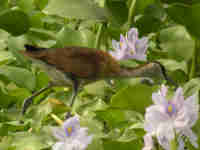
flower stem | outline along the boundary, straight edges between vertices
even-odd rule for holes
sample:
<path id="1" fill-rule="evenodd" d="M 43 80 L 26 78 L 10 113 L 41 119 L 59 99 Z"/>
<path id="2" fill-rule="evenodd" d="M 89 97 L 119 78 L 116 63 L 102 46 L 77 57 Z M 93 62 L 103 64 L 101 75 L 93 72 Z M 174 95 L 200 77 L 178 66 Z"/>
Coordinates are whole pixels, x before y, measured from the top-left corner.
<path id="1" fill-rule="evenodd" d="M 134 11 L 136 0 L 132 0 L 129 10 L 128 19 L 128 28 L 132 27 L 131 26 L 132 21 L 133 17 Z"/>
<path id="2" fill-rule="evenodd" d="M 191 79 L 195 77 L 196 77 L 197 69 L 196 71 L 197 67 L 197 62 L 198 56 L 198 52 L 200 49 L 200 40 L 196 39 L 195 40 L 195 48 L 193 53 L 192 62 L 191 69 L 190 70 L 189 79 Z"/>
<path id="3" fill-rule="evenodd" d="M 177 150 L 177 148 L 176 139 L 172 140 L 170 142 L 170 150 Z"/>
<path id="4" fill-rule="evenodd" d="M 58 124 L 62 126 L 63 125 L 63 121 L 54 114 L 51 114 L 51 116 Z"/>
<path id="5" fill-rule="evenodd" d="M 94 47 L 98 49 L 100 48 L 100 42 L 101 36 L 103 25 L 103 23 L 99 24 L 97 33 Z"/>

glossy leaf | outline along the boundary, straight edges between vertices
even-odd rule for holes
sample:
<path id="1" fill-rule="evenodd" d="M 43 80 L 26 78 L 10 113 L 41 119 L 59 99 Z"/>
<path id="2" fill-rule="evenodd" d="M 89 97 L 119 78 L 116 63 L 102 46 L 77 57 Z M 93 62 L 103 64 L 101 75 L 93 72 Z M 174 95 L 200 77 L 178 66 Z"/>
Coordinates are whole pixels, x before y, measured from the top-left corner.
<path id="1" fill-rule="evenodd" d="M 200 39 L 200 33 L 199 29 L 200 23 L 200 4 L 195 4 L 190 6 L 178 4 L 173 4 L 175 5 L 171 5 L 168 9 L 167 7 L 167 11 L 170 17 L 176 22 L 185 26 L 189 32 L 197 38 Z"/>
<path id="2" fill-rule="evenodd" d="M 30 24 L 28 16 L 22 11 L 18 10 L 6 10 L 8 11 L 1 12 L 0 15 L 0 20 L 1 20 L 0 24 L 0 28 L 4 29 L 5 30 L 15 36 L 17 36 L 25 33 L 29 30 Z"/>
<path id="3" fill-rule="evenodd" d="M 191 59 L 193 53 L 194 47 L 194 42 L 190 35 L 187 32 L 184 27 L 180 26 L 173 26 L 175 27 L 170 27 L 160 31 L 159 38 L 160 42 L 161 42 L 160 46 L 162 47 L 163 51 L 167 51 L 168 53 L 169 58 L 179 61 L 187 60 Z"/>
<path id="4" fill-rule="evenodd" d="M 55 0 L 51 0 L 48 4 L 46 8 L 44 10 L 45 13 L 53 15 L 58 15 L 64 17 L 70 18 L 85 19 L 105 19 L 106 14 L 104 9 L 98 7 L 93 4 L 92 3 L 91 1 L 87 0 L 83 1 L 81 0 L 59 0 L 59 2 Z"/>
<path id="5" fill-rule="evenodd" d="M 123 24 L 127 21 L 128 17 L 128 8 L 125 2 L 123 1 L 117 1 L 107 0 L 106 3 L 106 7 L 108 8 L 110 15 L 109 19 L 113 24 L 117 25 L 121 25 Z"/>
<path id="6" fill-rule="evenodd" d="M 138 85 L 131 86 L 121 90 L 117 94 L 112 97 L 111 102 L 111 106 L 113 107 L 127 109 L 135 110 L 135 111 L 143 113 L 145 112 L 145 108 L 151 104 L 152 104 L 152 98 L 151 100 L 152 94 L 152 92 L 156 90 L 154 89 L 157 87 L 151 87 L 146 85 L 140 84 L 136 84 Z"/>
<path id="7" fill-rule="evenodd" d="M 128 150 L 132 149 L 136 150 L 140 150 L 142 149 L 142 145 L 140 141 L 135 140 L 134 142 L 134 140 L 130 142 L 120 142 L 109 140 L 104 140 L 103 142 L 104 150 L 116 149 L 119 150 Z"/>
<path id="8" fill-rule="evenodd" d="M 34 91 L 35 85 L 35 76 L 29 71 L 25 69 L 16 67 L 8 66 L 1 66 L 0 69 L 0 74 L 6 77 L 11 81 L 18 85 L 20 87 L 28 88 L 28 89 L 32 91 L 33 89 Z"/>

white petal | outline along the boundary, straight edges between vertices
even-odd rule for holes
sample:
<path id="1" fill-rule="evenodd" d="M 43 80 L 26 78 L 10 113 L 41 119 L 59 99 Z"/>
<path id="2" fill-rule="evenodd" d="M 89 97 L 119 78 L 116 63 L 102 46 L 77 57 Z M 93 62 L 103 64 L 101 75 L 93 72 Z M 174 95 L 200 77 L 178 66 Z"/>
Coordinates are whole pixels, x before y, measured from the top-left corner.
<path id="1" fill-rule="evenodd" d="M 183 107 L 182 109 L 178 111 L 175 118 L 174 119 L 174 125 L 176 130 L 179 131 L 183 128 L 188 127 L 190 119 L 187 112 Z"/>
<path id="2" fill-rule="evenodd" d="M 166 122 L 170 119 L 168 115 L 165 113 L 164 108 L 160 105 L 154 105 L 152 106 L 151 106 L 146 109 L 145 120 L 144 129 L 148 132 L 155 132 L 153 131 L 157 130 L 158 126 L 163 123 Z"/>
<path id="3" fill-rule="evenodd" d="M 137 28 L 131 28 L 128 32 L 126 37 L 129 42 L 134 43 L 135 43 L 138 38 L 138 32 Z"/>
<path id="4" fill-rule="evenodd" d="M 80 128 L 78 131 L 78 137 L 87 137 L 88 133 L 88 128 Z"/>
<path id="5" fill-rule="evenodd" d="M 167 86 L 166 88 L 163 84 L 161 87 L 161 88 L 162 89 L 157 92 L 152 94 L 152 99 L 155 104 L 162 105 L 167 105 L 167 99 L 165 98 L 167 91 Z"/>
<path id="6" fill-rule="evenodd" d="M 141 150 L 152 150 L 153 148 L 153 140 L 151 135 L 150 134 L 146 134 L 144 137 L 144 148 Z"/>
<path id="7" fill-rule="evenodd" d="M 76 115 L 68 119 L 63 123 L 63 127 L 66 128 L 73 126 L 77 126 L 75 127 L 80 128 L 80 125 L 79 116 Z"/>
<path id="8" fill-rule="evenodd" d="M 52 132 L 55 137 L 56 138 L 61 141 L 64 141 L 65 139 L 65 131 L 61 128 L 57 127 L 53 127 L 52 130 Z"/>
<path id="9" fill-rule="evenodd" d="M 136 44 L 135 48 L 136 46 L 136 53 L 141 55 L 146 53 L 146 51 L 148 47 L 148 38 L 144 37 L 142 38 L 138 40 L 137 39 L 135 46 Z"/>
<path id="10" fill-rule="evenodd" d="M 170 148 L 170 141 L 173 140 L 174 140 L 175 136 L 174 130 L 173 128 L 173 124 L 170 122 L 166 123 L 164 123 L 160 125 L 159 126 L 157 130 L 157 136 L 159 144 L 166 150 L 169 150 Z"/>
<path id="11" fill-rule="evenodd" d="M 84 138 L 82 138 L 81 143 L 82 145 L 82 149 L 86 149 L 91 142 L 92 142 L 93 136 L 88 136 Z"/>
<path id="12" fill-rule="evenodd" d="M 180 110 L 184 102 L 183 89 L 179 87 L 176 91 L 174 96 L 172 100 L 173 101 L 173 105 L 174 103 L 178 112 L 179 110 L 179 108 Z"/>
<path id="13" fill-rule="evenodd" d="M 65 147 L 63 142 L 55 142 L 57 143 L 53 145 L 52 149 L 55 150 L 65 150 Z"/>
<path id="14" fill-rule="evenodd" d="M 162 83 L 160 92 L 163 97 L 166 97 L 167 95 L 168 90 L 167 86 L 166 86 L 163 84 Z"/>
<path id="15" fill-rule="evenodd" d="M 187 113 L 188 113 L 188 117 L 190 118 L 188 126 L 189 125 L 191 127 L 195 124 L 198 119 L 199 109 L 198 98 L 198 94 L 195 94 L 191 96 L 186 99 L 186 101 L 184 101 L 184 107 Z"/>
<path id="16" fill-rule="evenodd" d="M 88 129 L 86 128 L 80 128 L 79 132 L 79 136 L 78 134 L 77 139 L 81 141 L 82 143 L 86 145 L 90 144 L 92 140 L 92 136 L 88 136 Z"/>
<path id="17" fill-rule="evenodd" d="M 121 51 L 125 51 L 127 48 L 127 42 L 124 36 L 121 34 L 120 37 L 120 45 L 121 43 L 120 47 Z"/>
<path id="18" fill-rule="evenodd" d="M 85 150 L 88 146 L 89 143 L 86 143 L 81 140 L 77 138 L 73 139 L 74 140 L 70 143 L 66 143 L 66 147 L 65 145 L 66 149 L 66 150 L 70 149 L 71 150 Z"/>
<path id="19" fill-rule="evenodd" d="M 194 95 L 189 97 L 188 96 L 187 100 L 183 101 L 183 105 L 182 106 L 177 113 L 177 115 L 175 119 L 175 126 L 177 129 L 180 128 L 190 128 L 195 124 L 198 119 L 198 112 L 199 110 L 198 99 L 197 95 Z"/>

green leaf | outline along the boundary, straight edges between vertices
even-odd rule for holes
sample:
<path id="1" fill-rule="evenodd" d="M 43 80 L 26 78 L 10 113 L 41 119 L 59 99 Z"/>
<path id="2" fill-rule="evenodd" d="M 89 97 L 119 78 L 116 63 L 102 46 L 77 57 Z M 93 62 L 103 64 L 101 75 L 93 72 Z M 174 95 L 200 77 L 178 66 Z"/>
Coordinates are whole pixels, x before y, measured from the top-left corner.
<path id="1" fill-rule="evenodd" d="M 7 43 L 9 35 L 9 33 L 2 29 L 0 29 L 0 50 L 5 50 L 7 47 Z"/>
<path id="2" fill-rule="evenodd" d="M 191 1 L 185 0 L 161 0 L 161 1 L 166 3 L 173 4 L 174 3 L 175 4 L 179 3 L 188 4 L 192 5 L 193 4 L 199 3 L 199 0 L 189 0 Z"/>
<path id="3" fill-rule="evenodd" d="M 19 7 L 20 9 L 21 7 L 21 11 L 22 10 L 26 13 L 28 13 L 34 10 L 34 0 L 27 0 L 29 1 L 25 0 L 17 0 L 17 4 Z"/>
<path id="4" fill-rule="evenodd" d="M 189 32 L 197 38 L 200 39 L 200 32 L 199 28 L 200 24 L 200 2 L 199 4 L 195 4 L 190 6 L 181 4 L 177 4 L 171 5 L 168 9 L 167 7 L 167 11 L 170 17 L 176 22 L 185 26 Z"/>
<path id="5" fill-rule="evenodd" d="M 1 0 L 0 3 L 0 9 L 1 11 L 8 8 L 9 4 L 8 6 L 8 0 Z"/>
<path id="6" fill-rule="evenodd" d="M 191 37 L 187 32 L 183 26 L 173 26 L 175 27 L 171 27 L 161 30 L 160 32 L 159 39 L 161 44 L 160 45 L 163 50 L 168 52 L 168 54 L 169 58 L 174 59 L 178 61 L 187 60 L 191 59 L 193 53 L 194 47 L 194 41 Z"/>
<path id="7" fill-rule="evenodd" d="M 105 81 L 97 81 L 97 82 L 90 84 L 89 84 L 85 86 L 84 85 L 84 90 L 89 94 L 98 96 L 103 95 L 105 95 L 106 89 L 107 84 L 106 83 Z"/>
<path id="8" fill-rule="evenodd" d="M 135 118 L 139 118 L 142 119 L 142 118 L 139 113 L 136 112 L 131 110 L 120 109 L 116 109 L 108 108 L 108 109 L 100 111 L 96 111 L 97 117 L 105 121 L 108 125 L 108 126 L 112 128 L 119 127 L 125 124 L 127 127 L 127 123 L 131 123 L 132 121 L 132 123 L 137 121 L 139 120 Z"/>
<path id="9" fill-rule="evenodd" d="M 1 108 L 5 108 L 9 107 L 10 104 L 14 102 L 15 102 L 15 97 L 11 96 L 7 93 L 3 92 L 5 91 L 0 90 L 0 97 L 1 101 L 0 102 L 0 106 Z"/>
<path id="10" fill-rule="evenodd" d="M 97 138 L 93 138 L 92 143 L 88 145 L 87 150 L 104 150 L 103 147 L 101 139 Z"/>
<path id="11" fill-rule="evenodd" d="M 127 21 L 128 17 L 128 8 L 125 2 L 123 1 L 117 1 L 107 0 L 106 3 L 106 8 L 108 8 L 110 15 L 109 20 L 113 23 L 118 25 L 122 25 L 123 24 Z"/>
<path id="12" fill-rule="evenodd" d="M 173 79 L 173 80 L 176 84 L 181 85 L 188 81 L 188 77 L 189 78 L 187 74 L 183 71 L 179 69 L 177 70 L 168 72 L 169 77 L 172 79 Z"/>
<path id="13" fill-rule="evenodd" d="M 88 131 L 89 134 L 93 134 L 95 138 L 96 137 L 98 137 L 99 138 L 104 136 L 104 133 L 102 132 L 104 127 L 103 123 L 95 119 L 91 114 L 92 113 L 87 113 L 89 114 L 82 115 L 81 119 L 80 117 L 80 122 L 81 126 L 86 127 L 88 127 L 89 130 Z"/>
<path id="14" fill-rule="evenodd" d="M 136 3 L 135 10 L 136 14 L 143 14 L 145 9 L 146 8 L 150 5 L 154 3 L 156 1 L 154 0 L 137 0 Z"/>
<path id="15" fill-rule="evenodd" d="M 30 68 L 30 62 L 29 64 L 27 59 L 24 59 L 26 58 L 17 51 L 22 50 L 24 49 L 24 45 L 26 42 L 25 38 L 23 37 L 25 36 L 21 36 L 19 37 L 9 37 L 8 42 L 8 50 L 12 52 L 12 54 L 16 57 L 17 61 L 18 64 L 19 62 L 19 65 L 24 67 L 26 68 Z"/>
<path id="16" fill-rule="evenodd" d="M 36 80 L 37 90 L 41 89 L 43 87 L 47 86 L 50 80 L 48 74 L 45 72 L 39 72 L 36 76 Z"/>
<path id="17" fill-rule="evenodd" d="M 41 137 L 42 136 L 32 134 L 27 132 L 28 133 L 22 132 L 18 132 L 20 133 L 16 133 L 16 135 L 13 140 L 12 145 L 16 147 L 16 150 L 41 150 L 48 147 L 47 142 L 46 140 Z"/>
<path id="18" fill-rule="evenodd" d="M 0 143 L 0 148 L 5 150 L 9 150 L 9 148 L 12 148 L 12 150 L 15 150 L 15 148 L 10 146 L 12 142 L 12 137 L 11 136 L 9 137 L 7 136 L 3 138 L 2 139 Z"/>
<path id="19" fill-rule="evenodd" d="M 187 66 L 186 62 L 185 61 L 179 62 L 175 60 L 169 59 L 161 59 L 157 61 L 161 62 L 162 66 L 163 64 L 166 69 L 167 67 L 167 70 L 171 71 L 180 70 L 185 71 L 183 72 L 188 73 Z"/>
<path id="20" fill-rule="evenodd" d="M 11 96 L 15 98 L 15 102 L 19 102 L 17 103 L 20 104 L 20 107 L 23 102 L 26 97 L 27 99 L 27 97 L 32 95 L 31 91 L 30 93 L 28 89 L 22 88 L 16 88 L 14 89 L 13 89 L 8 92 L 9 94 L 9 96 Z"/>
<path id="21" fill-rule="evenodd" d="M 36 7 L 41 10 L 45 8 L 47 5 L 49 1 L 50 0 L 34 0 Z"/>
<path id="22" fill-rule="evenodd" d="M 13 56 L 10 52 L 4 51 L 0 51 L 0 65 L 5 64 L 7 64 L 12 61 L 15 60 L 15 56 L 14 58 Z"/>
<path id="23" fill-rule="evenodd" d="M 95 38 L 95 34 L 89 30 L 87 29 L 81 29 L 80 32 L 82 38 L 83 46 L 91 48 L 94 48 L 95 41 L 94 43 L 96 36 Z"/>
<path id="24" fill-rule="evenodd" d="M 144 113 L 145 112 L 145 108 L 152 104 L 152 93 L 155 91 L 156 87 L 151 87 L 146 85 L 140 84 L 136 84 L 138 85 L 131 86 L 127 88 L 123 89 L 117 93 L 117 94 L 112 97 L 111 102 L 111 106 L 113 107 L 125 109 L 129 109 L 134 110 L 138 112 Z"/>
<path id="25" fill-rule="evenodd" d="M 167 69 L 169 77 L 176 83 L 179 84 L 185 83 L 188 79 L 187 73 L 188 75 L 188 70 L 187 63 L 184 61 L 179 62 L 175 60 L 169 59 L 161 59 L 157 61 L 161 62 L 161 64 L 163 64 L 166 69 Z"/>
<path id="26" fill-rule="evenodd" d="M 113 149 L 114 150 L 114 149 L 121 150 L 131 150 L 129 149 L 137 150 L 141 150 L 143 146 L 142 142 L 139 140 L 134 140 L 130 142 L 123 142 L 113 141 L 109 139 L 107 139 L 103 141 L 103 144 L 104 150 L 109 150 Z"/>
<path id="27" fill-rule="evenodd" d="M 72 46 L 83 46 L 83 41 L 82 36 L 80 32 L 80 31 L 69 29 L 71 28 L 65 27 L 57 34 L 57 44 L 55 44 L 59 47 Z"/>
<path id="28" fill-rule="evenodd" d="M 97 7 L 96 5 L 92 4 L 92 2 L 88 0 L 62 0 L 56 1 L 58 0 L 51 0 L 48 4 L 46 8 L 43 11 L 49 15 L 57 15 L 68 18 L 85 19 L 105 19 L 106 14 L 105 9 Z"/>
<path id="29" fill-rule="evenodd" d="M 163 20 L 166 14 L 165 15 L 165 11 L 161 5 L 152 4 L 150 5 L 146 8 L 144 13 L 149 16 L 151 16 L 160 20 Z"/>
<path id="30" fill-rule="evenodd" d="M 55 40 L 56 38 L 55 33 L 51 31 L 43 29 L 35 28 L 30 28 L 30 30 L 27 35 L 27 37 L 31 40 L 37 39 L 38 40 Z"/>
<path id="31" fill-rule="evenodd" d="M 4 65 L 6 66 L 1 66 L 0 69 L 0 74 L 7 77 L 9 80 L 13 82 L 20 87 L 28 88 L 29 90 L 33 91 L 35 88 L 36 81 L 35 80 L 35 76 L 29 71 L 25 69 L 16 67 L 8 66 Z"/>
<path id="32" fill-rule="evenodd" d="M 161 29 L 161 24 L 162 24 L 161 20 L 158 19 L 150 15 L 144 15 L 142 16 L 138 19 L 136 21 L 136 27 L 139 29 L 140 33 L 140 34 L 144 35 L 142 34 L 147 34 L 152 32 L 156 32 L 159 31 L 160 27 Z"/>
<path id="33" fill-rule="evenodd" d="M 16 36 L 26 33 L 29 29 L 30 25 L 28 16 L 22 11 L 18 10 L 9 10 L 5 11 L 1 13 L 0 14 L 0 20 L 1 20 L 0 24 L 0 28 L 4 29 L 5 30 L 15 36 Z"/>
<path id="34" fill-rule="evenodd" d="M 23 131 L 25 127 L 25 125 L 24 124 L 20 124 L 19 121 L 8 121 L 10 122 L 5 122 L 1 124 L 0 129 L 0 135 L 4 135 L 4 136 L 8 134 L 8 132 L 12 132 Z"/>
<path id="35" fill-rule="evenodd" d="M 31 27 L 36 28 L 42 28 L 44 24 L 43 19 L 45 16 L 42 12 L 36 11 L 29 16 Z"/>
<path id="36" fill-rule="evenodd" d="M 183 87 L 184 94 L 186 97 L 190 96 L 194 94 L 200 90 L 200 78 L 195 78 L 186 83 Z"/>

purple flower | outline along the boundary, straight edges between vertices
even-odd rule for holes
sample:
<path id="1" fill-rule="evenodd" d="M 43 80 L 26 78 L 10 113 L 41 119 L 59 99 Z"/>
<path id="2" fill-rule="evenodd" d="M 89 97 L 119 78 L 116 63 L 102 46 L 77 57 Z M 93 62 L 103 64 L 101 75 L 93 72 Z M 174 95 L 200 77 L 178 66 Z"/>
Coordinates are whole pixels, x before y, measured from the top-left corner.
<path id="1" fill-rule="evenodd" d="M 113 44 L 114 51 L 110 51 L 110 54 L 115 58 L 118 60 L 133 59 L 144 61 L 146 60 L 146 51 L 148 47 L 148 39 L 145 37 L 144 37 L 140 39 L 138 37 L 138 32 L 136 28 L 131 28 L 128 32 L 125 37 L 122 35 L 120 35 L 120 42 L 118 42 L 114 40 L 112 42 L 112 46 Z"/>
<path id="2" fill-rule="evenodd" d="M 122 35 L 120 35 L 120 40 L 118 43 L 116 40 L 112 40 L 112 45 L 114 49 L 114 51 L 110 51 L 110 53 L 115 59 L 120 60 L 126 59 L 125 57 L 126 53 L 125 53 L 127 50 L 127 43 L 125 37 Z"/>
<path id="3" fill-rule="evenodd" d="M 166 97 L 167 95 L 167 88 L 163 84 L 161 88 L 157 93 L 152 93 L 152 97 L 154 104 L 146 109 L 144 128 L 146 130 L 147 134 L 152 136 L 156 136 L 160 145 L 166 150 L 170 150 L 170 141 L 174 139 L 176 135 L 183 135 L 189 138 L 190 142 L 197 148 L 198 147 L 196 135 L 192 132 L 191 128 L 196 122 L 198 118 L 198 112 L 199 108 L 198 103 L 198 99 L 196 94 L 189 97 L 185 100 L 184 99 L 182 87 L 177 89 L 173 98 L 169 100 L 168 101 Z M 145 148 L 147 144 L 146 140 L 144 149 Z"/>
<path id="4" fill-rule="evenodd" d="M 92 140 L 92 136 L 88 136 L 87 133 L 87 128 L 84 128 L 80 127 L 79 117 L 77 116 L 75 116 L 70 118 L 64 122 L 62 127 L 60 128 L 57 127 L 53 128 L 53 134 L 59 141 L 60 142 L 55 142 L 57 143 L 53 146 L 53 150 L 84 150 L 87 148 L 88 144 L 90 144 Z"/>

